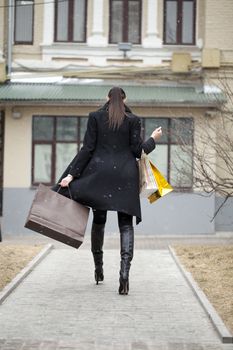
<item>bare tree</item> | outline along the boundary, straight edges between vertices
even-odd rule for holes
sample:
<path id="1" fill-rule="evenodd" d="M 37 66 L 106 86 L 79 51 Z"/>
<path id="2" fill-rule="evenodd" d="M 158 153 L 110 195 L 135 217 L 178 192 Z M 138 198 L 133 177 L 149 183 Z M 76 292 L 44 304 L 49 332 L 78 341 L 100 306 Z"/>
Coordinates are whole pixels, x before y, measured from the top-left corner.
<path id="1" fill-rule="evenodd" d="M 222 100 L 222 94 L 216 93 L 215 95 L 217 108 L 211 109 L 200 119 L 198 127 L 191 130 L 187 130 L 186 134 L 190 132 L 194 134 L 193 141 L 193 147 L 190 146 L 189 138 L 180 133 L 180 127 L 175 128 L 171 131 L 177 139 L 180 146 L 175 158 L 173 166 L 176 167 L 176 174 L 178 174 L 178 178 L 175 183 L 182 184 L 188 179 L 193 182 L 193 187 L 197 194 L 204 195 L 210 195 L 215 192 L 224 197 L 224 199 L 217 210 L 216 210 L 212 219 L 213 220 L 229 198 L 233 195 L 233 81 L 231 86 L 227 78 L 223 78 L 217 80 L 218 85 L 224 93 L 226 100 L 224 104 Z M 221 95 L 221 101 L 219 98 Z"/>

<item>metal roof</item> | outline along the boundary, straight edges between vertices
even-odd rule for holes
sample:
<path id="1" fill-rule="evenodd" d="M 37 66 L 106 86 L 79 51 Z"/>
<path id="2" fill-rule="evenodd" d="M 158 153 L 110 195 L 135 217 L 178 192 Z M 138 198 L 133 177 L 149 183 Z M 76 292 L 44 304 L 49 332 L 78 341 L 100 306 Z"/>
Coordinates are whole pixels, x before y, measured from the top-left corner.
<path id="1" fill-rule="evenodd" d="M 94 84 L 78 84 L 44 83 L 9 83 L 0 84 L 0 104 L 39 104 L 44 103 L 48 105 L 57 103 L 62 104 L 99 104 L 103 102 L 112 85 Z M 214 91 L 207 93 L 197 90 L 193 87 L 187 86 L 186 87 L 139 85 L 122 85 L 126 93 L 130 105 L 139 105 L 143 106 L 150 105 L 155 106 L 160 105 L 171 106 L 169 105 L 188 106 L 216 106 L 226 101 L 223 93 Z"/>

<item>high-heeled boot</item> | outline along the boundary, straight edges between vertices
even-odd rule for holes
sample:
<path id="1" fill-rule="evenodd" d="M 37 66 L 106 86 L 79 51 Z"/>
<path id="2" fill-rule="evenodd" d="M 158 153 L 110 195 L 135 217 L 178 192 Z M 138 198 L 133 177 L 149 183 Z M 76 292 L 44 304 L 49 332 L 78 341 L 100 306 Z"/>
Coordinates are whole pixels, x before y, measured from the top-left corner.
<path id="1" fill-rule="evenodd" d="M 129 225 L 125 225 L 120 227 L 120 234 L 121 252 L 120 250 L 121 258 L 120 268 L 119 289 L 119 294 L 128 294 L 129 290 L 129 272 L 134 251 L 134 231 L 133 226 Z"/>
<path id="2" fill-rule="evenodd" d="M 95 279 L 97 285 L 99 282 L 104 280 L 103 265 L 103 252 L 104 232 L 105 224 L 97 224 L 93 222 L 91 232 L 91 250 L 93 255 L 95 267 Z"/>

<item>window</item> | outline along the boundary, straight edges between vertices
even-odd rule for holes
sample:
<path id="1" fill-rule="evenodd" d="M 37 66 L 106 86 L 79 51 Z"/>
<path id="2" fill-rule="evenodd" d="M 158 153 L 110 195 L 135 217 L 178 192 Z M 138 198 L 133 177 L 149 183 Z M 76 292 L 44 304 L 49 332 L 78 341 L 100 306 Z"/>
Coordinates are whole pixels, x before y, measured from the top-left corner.
<path id="1" fill-rule="evenodd" d="M 49 185 L 55 184 L 63 172 L 66 167 L 81 148 L 85 133 L 88 117 L 60 116 L 34 116 L 32 129 L 33 133 L 32 148 L 32 184 L 35 185 L 42 183 Z M 142 136 L 146 139 L 150 136 L 155 127 L 162 126 L 163 130 L 163 135 L 157 142 L 156 149 L 149 156 L 161 172 L 175 188 L 190 189 L 192 186 L 192 174 L 193 170 L 192 159 L 193 135 L 193 118 L 142 118 Z"/>
<path id="2" fill-rule="evenodd" d="M 63 1 L 55 0 L 55 42 L 86 42 L 86 16 L 87 0 L 69 0 Z"/>
<path id="3" fill-rule="evenodd" d="M 163 131 L 163 135 L 157 142 L 156 149 L 149 156 L 161 172 L 171 184 L 174 188 L 189 189 L 192 187 L 192 183 L 193 163 L 192 159 L 193 139 L 193 118 L 142 118 L 142 128 L 143 136 L 146 140 L 150 136 L 153 130 L 157 127 L 162 126 Z"/>
<path id="4" fill-rule="evenodd" d="M 164 0 L 164 44 L 189 45 L 195 45 L 195 29 L 196 7 L 196 0 Z"/>
<path id="5" fill-rule="evenodd" d="M 33 134 L 32 157 L 32 184 L 44 183 L 50 185 L 55 184 L 63 172 L 66 167 L 77 153 L 78 150 L 82 147 L 82 143 L 86 129 L 87 117 L 75 117 L 63 116 L 59 117 L 53 116 L 33 116 Z"/>
<path id="6" fill-rule="evenodd" d="M 110 33 L 109 42 L 112 43 L 126 42 L 130 42 L 134 44 L 140 44 L 141 40 L 141 0 L 110 0 Z"/>
<path id="7" fill-rule="evenodd" d="M 17 0 L 15 0 L 15 21 L 14 36 L 14 40 L 15 44 L 33 44 L 33 31 L 34 11 L 34 1 L 28 0 L 21 1 Z"/>

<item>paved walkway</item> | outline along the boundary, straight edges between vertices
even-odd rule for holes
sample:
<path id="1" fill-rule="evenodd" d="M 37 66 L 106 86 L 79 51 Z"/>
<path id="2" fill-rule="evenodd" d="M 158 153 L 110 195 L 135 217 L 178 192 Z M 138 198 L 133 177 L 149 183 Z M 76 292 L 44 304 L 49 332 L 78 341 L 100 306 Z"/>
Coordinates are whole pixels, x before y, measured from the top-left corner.
<path id="1" fill-rule="evenodd" d="M 63 244 L 63 248 L 55 249 L 46 257 L 5 301 L 0 307 L 0 350 L 7 350 L 59 349 L 96 350 L 216 350 L 233 350 L 233 344 L 223 345 L 219 339 L 208 318 L 174 262 L 168 250 L 164 249 L 156 250 L 143 249 L 135 251 L 135 255 L 131 270 L 130 287 L 130 294 L 126 296 L 117 295 L 118 284 L 119 252 L 116 248 L 105 250 L 104 258 L 105 264 L 105 282 L 98 286 L 93 283 L 93 263 L 90 251 L 83 246 L 79 250 L 71 249 L 65 249 Z"/>

